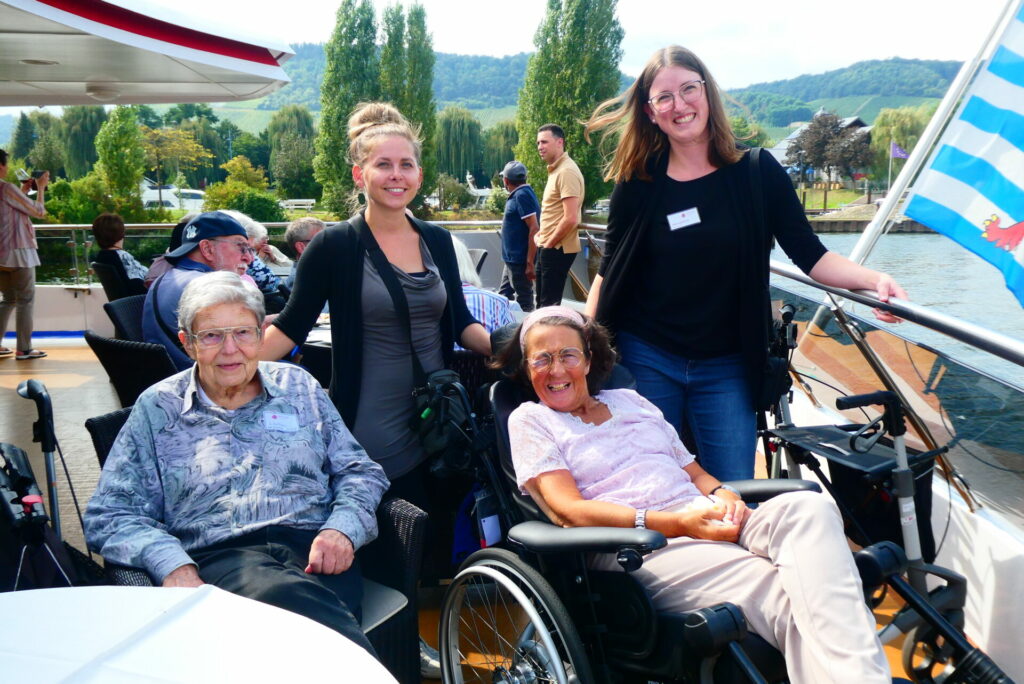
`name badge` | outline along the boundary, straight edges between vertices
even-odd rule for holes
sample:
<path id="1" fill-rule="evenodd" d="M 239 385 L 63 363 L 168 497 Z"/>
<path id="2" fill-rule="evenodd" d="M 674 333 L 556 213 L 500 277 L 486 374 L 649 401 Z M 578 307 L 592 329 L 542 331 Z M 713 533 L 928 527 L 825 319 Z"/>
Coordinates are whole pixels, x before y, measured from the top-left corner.
<path id="1" fill-rule="evenodd" d="M 671 230 L 677 230 L 686 227 L 699 224 L 700 220 L 698 209 L 694 206 L 693 208 L 667 215 L 668 224 Z"/>
<path id="2" fill-rule="evenodd" d="M 296 432 L 298 428 L 297 416 L 293 414 L 280 413 L 276 412 L 266 411 L 263 414 L 263 419 L 264 427 L 269 430 L 285 432 Z"/>

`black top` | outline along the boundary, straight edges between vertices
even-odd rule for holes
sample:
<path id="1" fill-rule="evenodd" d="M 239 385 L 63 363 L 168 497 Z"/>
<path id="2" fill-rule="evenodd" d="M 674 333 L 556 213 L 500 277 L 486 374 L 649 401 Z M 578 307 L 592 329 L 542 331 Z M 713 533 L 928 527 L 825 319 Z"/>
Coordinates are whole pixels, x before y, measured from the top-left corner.
<path id="1" fill-rule="evenodd" d="M 737 162 L 693 181 L 678 182 L 666 177 L 667 154 L 650 162 L 651 181 L 632 180 L 616 184 L 611 197 L 604 258 L 599 271 L 604 278 L 597 317 L 614 331 L 626 330 L 671 353 L 702 358 L 743 351 L 753 372 L 766 352 L 765 306 L 771 237 L 803 272 L 808 273 L 827 250 L 811 229 L 787 173 L 771 155 L 762 152 L 760 174 L 767 236 L 762 237 L 755 221 L 748 153 Z M 696 206 L 701 223 L 670 231 L 665 215 Z"/>
<path id="2" fill-rule="evenodd" d="M 331 226 L 314 236 L 298 262 L 295 285 L 286 307 L 273 323 L 291 339 L 299 342 L 304 341 L 326 302 L 330 304 L 332 349 L 332 378 L 330 394 L 347 426 L 354 426 L 358 407 L 362 373 L 362 349 L 363 345 L 362 296 L 364 250 L 352 222 L 363 221 L 363 217 L 359 214 L 348 221 Z M 468 325 L 476 322 L 466 307 L 451 236 L 445 229 L 410 217 L 410 223 L 420 234 L 441 276 L 447 295 L 447 303 L 440 321 L 443 354 L 446 365 L 451 362 L 454 341 Z"/>

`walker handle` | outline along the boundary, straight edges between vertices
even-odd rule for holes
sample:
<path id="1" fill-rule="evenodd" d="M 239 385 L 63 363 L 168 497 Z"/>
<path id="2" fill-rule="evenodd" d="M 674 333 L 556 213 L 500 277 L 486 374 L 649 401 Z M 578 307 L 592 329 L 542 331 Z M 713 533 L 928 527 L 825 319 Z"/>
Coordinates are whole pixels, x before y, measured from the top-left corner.
<path id="1" fill-rule="evenodd" d="M 894 438 L 906 434 L 906 428 L 903 416 L 903 409 L 901 400 L 896 394 L 890 391 L 878 391 L 871 393 L 836 398 L 836 408 L 842 410 L 880 404 L 884 406 L 884 427 Z"/>

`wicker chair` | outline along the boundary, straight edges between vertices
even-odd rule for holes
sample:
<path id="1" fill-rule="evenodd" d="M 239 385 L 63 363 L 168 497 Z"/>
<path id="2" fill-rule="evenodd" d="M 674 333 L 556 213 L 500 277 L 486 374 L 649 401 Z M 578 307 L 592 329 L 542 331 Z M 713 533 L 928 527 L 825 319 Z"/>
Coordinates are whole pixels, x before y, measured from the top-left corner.
<path id="1" fill-rule="evenodd" d="M 132 406 L 139 395 L 151 385 L 177 372 L 176 368 L 167 351 L 162 345 L 103 337 L 88 329 L 83 336 L 106 371 L 123 407 Z"/>
<path id="2" fill-rule="evenodd" d="M 133 281 L 129 279 L 123 267 L 94 261 L 89 265 L 98 278 L 104 290 L 109 303 L 126 297 L 145 294 L 145 287 L 137 280 Z"/>
<path id="3" fill-rule="evenodd" d="M 377 511 L 379 537 L 358 552 L 364 583 L 362 626 L 381 661 L 396 679 L 403 684 L 416 684 L 420 683 L 418 623 L 417 583 L 420 572 L 427 515 L 417 507 L 401 499 L 394 498 L 382 502 Z M 118 433 L 130 414 L 131 408 L 124 408 L 107 414 L 87 419 L 85 425 L 91 436 L 99 462 L 103 465 Z M 152 586 L 152 579 L 143 570 L 107 562 L 105 566 L 107 577 L 113 584 L 136 586 Z"/>
<path id="4" fill-rule="evenodd" d="M 114 325 L 117 338 L 127 340 L 141 342 L 145 341 L 142 330 L 142 318 L 145 299 L 145 294 L 126 297 L 104 304 L 104 309 Z"/>

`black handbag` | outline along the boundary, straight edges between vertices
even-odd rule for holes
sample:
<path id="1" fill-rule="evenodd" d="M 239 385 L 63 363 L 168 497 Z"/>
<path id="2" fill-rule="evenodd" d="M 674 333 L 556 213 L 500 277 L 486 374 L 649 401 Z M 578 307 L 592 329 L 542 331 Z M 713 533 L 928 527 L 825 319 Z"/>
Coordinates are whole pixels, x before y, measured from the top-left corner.
<path id="1" fill-rule="evenodd" d="M 757 384 L 754 388 L 755 410 L 762 412 L 768 410 L 778 402 L 780 397 L 792 387 L 788 358 L 773 354 L 772 350 L 779 348 L 779 336 L 781 332 L 772 314 L 768 290 L 768 273 L 763 273 L 763 280 L 765 291 L 762 296 L 766 300 L 763 309 L 767 334 L 767 345 L 762 366 L 756 377 Z M 760 170 L 760 157 L 763 152 L 761 148 L 754 148 L 749 151 L 750 156 L 749 167 L 757 233 L 761 243 L 767 243 L 767 231 L 765 223 Z"/>
<path id="2" fill-rule="evenodd" d="M 409 343 L 414 383 L 413 395 L 415 407 L 410 424 L 431 464 L 431 472 L 442 477 L 467 472 L 470 466 L 474 429 L 469 399 L 457 372 L 443 367 L 428 374 L 424 370 L 413 345 L 408 304 L 404 291 L 390 264 L 364 220 L 352 220 L 352 225 L 357 229 L 361 241 L 389 293 Z"/>

